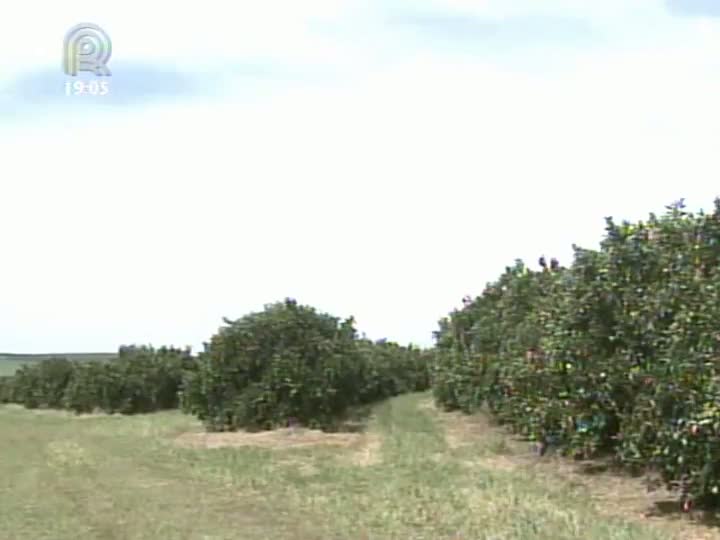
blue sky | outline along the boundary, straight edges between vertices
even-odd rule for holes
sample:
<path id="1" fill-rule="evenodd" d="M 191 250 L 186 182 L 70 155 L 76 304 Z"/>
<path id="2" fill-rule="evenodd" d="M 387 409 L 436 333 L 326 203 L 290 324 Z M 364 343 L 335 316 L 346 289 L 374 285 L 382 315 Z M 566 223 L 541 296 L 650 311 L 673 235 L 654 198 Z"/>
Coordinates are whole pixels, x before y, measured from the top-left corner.
<path id="1" fill-rule="evenodd" d="M 718 128 L 720 124 L 720 9 L 711 1 L 529 0 L 329 0 L 245 2 L 210 0 L 198 5 L 130 0 L 121 4 L 27 0 L 0 19 L 0 189 L 3 263 L 0 267 L 0 351 L 23 352 L 112 350 L 125 342 L 200 346 L 226 317 L 235 318 L 288 295 L 340 316 L 355 315 L 359 329 L 372 337 L 429 345 L 437 320 L 520 257 L 533 266 L 541 253 L 569 264 L 572 243 L 595 248 L 603 235 L 604 215 L 639 220 L 684 196 L 691 209 L 710 208 L 718 190 Z M 109 95 L 65 97 L 61 67 L 63 34 L 79 21 L 100 24 L 113 39 Z"/>

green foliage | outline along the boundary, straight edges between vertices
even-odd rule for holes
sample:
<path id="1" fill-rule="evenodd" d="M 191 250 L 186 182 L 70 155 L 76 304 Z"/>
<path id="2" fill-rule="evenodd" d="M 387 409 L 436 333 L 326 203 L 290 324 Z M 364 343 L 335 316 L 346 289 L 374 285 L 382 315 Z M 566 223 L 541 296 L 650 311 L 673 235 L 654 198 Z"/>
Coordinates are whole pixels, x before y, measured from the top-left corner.
<path id="1" fill-rule="evenodd" d="M 311 427 L 330 429 L 347 413 L 349 408 L 403 392 L 426 389 L 429 383 L 428 352 L 384 342 L 375 343 L 357 338 L 352 319 L 343 320 L 302 305 L 291 299 L 280 302 L 266 306 L 264 311 L 250 314 L 234 321 L 225 320 L 226 325 L 215 334 L 199 356 L 197 370 L 186 377 L 182 399 L 182 410 L 198 417 L 210 431 L 246 429 L 266 429 L 286 425 L 292 419 Z"/>
<path id="2" fill-rule="evenodd" d="M 97 408 L 109 413 L 118 412 L 124 414 L 130 414 L 177 408 L 179 403 L 179 393 L 185 371 L 194 369 L 194 360 L 188 351 L 164 347 L 157 350 L 149 347 L 120 347 L 117 360 L 108 363 L 88 362 L 77 364 L 75 376 L 66 390 L 64 404 L 66 408 L 79 412 L 88 412 Z"/>
<path id="3" fill-rule="evenodd" d="M 19 403 L 28 408 L 65 408 L 79 413 L 90 412 L 96 409 L 109 413 L 131 414 L 178 407 L 180 386 L 185 372 L 195 369 L 195 362 L 189 350 L 130 346 L 120 348 L 117 359 L 110 361 L 73 361 L 63 358 L 52 358 L 25 365 L 12 377 L 5 379 L 0 387 L 0 399 Z"/>
<path id="4" fill-rule="evenodd" d="M 14 401 L 13 390 L 13 376 L 0 376 L 0 403 L 10 403 Z"/>
<path id="5" fill-rule="evenodd" d="M 607 234 L 598 252 L 574 247 L 575 258 L 571 267 L 529 271 L 519 260 L 479 297 L 442 321 L 436 334 L 438 355 L 433 370 L 433 390 L 437 403 L 447 408 L 471 412 L 485 403 L 498 419 L 531 438 L 561 447 L 567 454 L 582 457 L 611 450 L 620 462 L 635 470 L 659 469 L 669 487 L 680 488 L 683 498 L 715 503 L 720 485 L 720 389 L 718 383 L 720 336 L 720 199 L 711 215 L 686 213 L 681 203 L 673 204 L 662 218 L 651 215 L 647 223 L 617 225 L 608 217 Z"/>
<path id="6" fill-rule="evenodd" d="M 411 346 L 406 347 L 384 340 L 373 342 L 369 340 L 357 340 L 357 346 L 362 358 L 361 367 L 359 393 L 358 400 L 362 403 L 369 403 L 404 393 L 422 391 L 429 388 L 430 367 L 432 353 Z"/>
<path id="7" fill-rule="evenodd" d="M 37 363 L 22 366 L 13 377 L 13 398 L 28 408 L 61 408 L 63 394 L 73 372 L 73 364 L 65 358 L 54 357 Z"/>

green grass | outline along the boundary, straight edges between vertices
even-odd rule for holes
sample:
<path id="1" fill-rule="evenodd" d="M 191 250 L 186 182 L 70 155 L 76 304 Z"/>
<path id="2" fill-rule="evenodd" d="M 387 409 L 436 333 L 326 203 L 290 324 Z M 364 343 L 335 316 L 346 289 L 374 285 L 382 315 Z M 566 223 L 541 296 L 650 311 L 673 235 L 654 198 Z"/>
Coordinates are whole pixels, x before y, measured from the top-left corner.
<path id="1" fill-rule="evenodd" d="M 0 540 L 161 539 L 323 540 L 336 539 L 431 539 L 655 540 L 672 538 L 669 528 L 606 513 L 578 487 L 531 470 L 502 467 L 492 460 L 511 450 L 494 434 L 464 427 L 465 419 L 439 413 L 427 405 L 426 393 L 398 397 L 376 406 L 366 432 L 347 436 L 350 444 L 342 446 L 250 446 L 214 449 L 181 447 L 175 440 L 180 434 L 200 430 L 195 419 L 173 412 L 128 417 L 112 416 L 75 417 L 61 412 L 33 412 L 14 406 L 0 406 Z M 245 435 L 220 434 L 220 438 L 249 437 Z"/>
<path id="2" fill-rule="evenodd" d="M 72 360 L 87 361 L 92 360 L 107 361 L 117 357 L 117 353 L 69 353 L 47 354 L 22 354 L 0 353 L 0 376 L 7 375 L 11 375 L 23 365 L 40 361 L 54 357 L 63 357 Z"/>

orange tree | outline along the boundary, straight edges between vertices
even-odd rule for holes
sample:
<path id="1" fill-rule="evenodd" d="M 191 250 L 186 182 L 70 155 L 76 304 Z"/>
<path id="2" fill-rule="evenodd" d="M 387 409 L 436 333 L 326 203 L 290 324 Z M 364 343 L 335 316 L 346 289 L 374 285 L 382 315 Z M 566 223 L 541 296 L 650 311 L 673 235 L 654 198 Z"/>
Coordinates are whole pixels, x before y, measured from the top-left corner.
<path id="1" fill-rule="evenodd" d="M 718 378 L 720 302 L 720 202 L 716 200 L 712 215 L 687 213 L 681 202 L 670 206 L 662 218 L 651 215 L 647 222 L 616 224 L 608 217 L 606 234 L 599 251 L 576 248 L 572 267 L 530 272 L 519 262 L 485 290 L 483 295 L 442 321 L 437 336 L 438 359 L 433 371 L 433 388 L 438 404 L 471 412 L 486 401 L 495 417 L 542 443 L 558 445 L 569 454 L 586 457 L 601 451 L 612 451 L 618 461 L 634 469 L 659 469 L 668 485 L 680 488 L 686 509 L 692 500 L 717 504 L 720 421 Z"/>
<path id="2" fill-rule="evenodd" d="M 187 413 L 196 415 L 210 431 L 230 431 L 240 429 L 268 429 L 285 425 L 292 419 L 312 427 L 331 429 L 353 407 L 402 392 L 425 389 L 428 385 L 428 352 L 383 341 L 375 343 L 357 338 L 352 317 L 344 320 L 299 304 L 293 298 L 267 305 L 262 312 L 251 313 L 237 320 L 225 320 L 225 324 L 205 346 L 205 351 L 199 355 L 197 369 L 186 377 L 182 397 L 182 408 Z"/>

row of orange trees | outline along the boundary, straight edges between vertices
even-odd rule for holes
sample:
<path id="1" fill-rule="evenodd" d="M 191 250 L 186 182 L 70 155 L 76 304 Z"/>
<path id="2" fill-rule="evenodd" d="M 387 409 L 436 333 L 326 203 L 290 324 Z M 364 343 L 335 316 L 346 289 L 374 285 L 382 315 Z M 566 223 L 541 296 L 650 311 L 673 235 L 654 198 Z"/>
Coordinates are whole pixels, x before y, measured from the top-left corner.
<path id="1" fill-rule="evenodd" d="M 357 336 L 352 318 L 343 320 L 288 299 L 233 321 L 228 320 L 198 355 L 192 355 L 190 350 L 129 346 L 121 347 L 116 359 L 108 361 L 72 361 L 59 357 L 24 366 L 12 377 L 0 378 L 0 402 L 16 402 L 30 408 L 60 408 L 82 413 L 98 409 L 108 413 L 130 414 L 178 408 L 201 419 L 208 430 L 269 429 L 295 421 L 311 427 L 333 429 L 354 408 L 402 393 L 426 390 L 429 386 L 431 352 L 410 346 L 406 347 L 384 340 L 374 342 Z"/>
<path id="2" fill-rule="evenodd" d="M 645 222 L 616 224 L 608 217 L 606 234 L 599 251 L 574 247 L 575 256 L 571 266 L 531 271 L 519 260 L 480 295 L 442 321 L 436 334 L 438 357 L 432 377 L 435 400 L 446 408 L 472 412 L 485 404 L 498 420 L 544 445 L 554 444 L 571 456 L 588 457 L 610 451 L 619 462 L 635 470 L 659 470 L 668 486 L 679 490 L 686 508 L 694 501 L 716 505 L 720 499 L 720 274 L 720 200 L 716 200 L 713 213 L 688 213 L 681 201 L 670 206 L 661 218 L 651 214 Z"/>
<path id="3" fill-rule="evenodd" d="M 106 362 L 69 360 L 63 357 L 56 357 L 22 366 L 12 377 L 5 377 L 0 382 L 0 402 L 15 402 L 32 409 L 41 408 L 66 409 L 79 413 L 85 413 L 99 410 L 110 413 L 134 414 L 179 407 L 179 393 L 185 373 L 194 369 L 195 361 L 189 350 L 164 347 L 157 349 L 147 346 L 124 346 L 119 348 L 117 358 Z"/>

